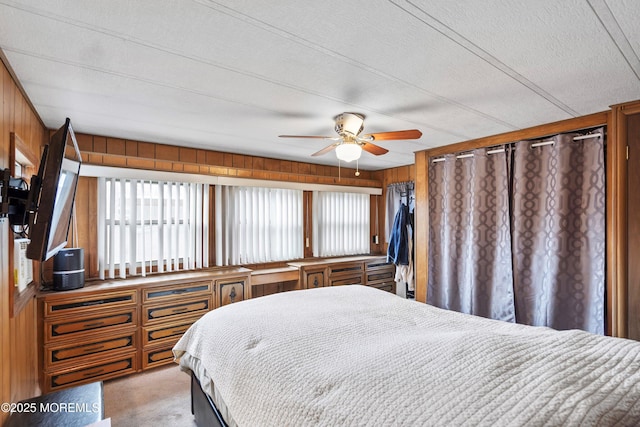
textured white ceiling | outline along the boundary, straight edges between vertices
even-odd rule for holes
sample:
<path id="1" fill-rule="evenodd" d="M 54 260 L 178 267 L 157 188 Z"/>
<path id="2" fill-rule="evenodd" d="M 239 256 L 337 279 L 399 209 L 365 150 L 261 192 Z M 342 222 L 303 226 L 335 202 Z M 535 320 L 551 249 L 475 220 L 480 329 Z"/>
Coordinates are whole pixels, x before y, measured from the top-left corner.
<path id="1" fill-rule="evenodd" d="M 377 157 L 364 152 L 359 165 L 365 169 L 379 169 L 413 163 L 415 151 L 606 110 L 610 105 L 640 98 L 640 0 L 455 0 L 342 0 L 308 1 L 110 0 L 0 0 L 0 46 L 46 126 L 57 129 L 70 116 L 77 132 L 334 165 L 336 156 L 309 157 L 330 142 L 316 139 L 280 139 L 279 134 L 320 135 L 334 136 L 333 117 L 344 110 L 365 114 L 365 133 L 419 128 L 424 136 L 416 141 L 381 141 L 390 153 Z"/>

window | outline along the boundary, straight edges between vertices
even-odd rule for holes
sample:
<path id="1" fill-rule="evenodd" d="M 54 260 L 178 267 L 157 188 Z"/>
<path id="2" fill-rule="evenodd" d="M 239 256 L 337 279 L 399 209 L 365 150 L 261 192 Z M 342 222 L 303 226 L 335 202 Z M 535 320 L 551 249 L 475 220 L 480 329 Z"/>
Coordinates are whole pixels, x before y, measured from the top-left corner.
<path id="1" fill-rule="evenodd" d="M 333 192 L 313 192 L 313 240 L 314 244 L 313 251 L 314 256 L 336 256 L 370 253 L 370 199 L 368 194 Z"/>
<path id="2" fill-rule="evenodd" d="M 216 186 L 216 265 L 236 265 L 298 259 L 303 257 L 303 190 L 234 186 Z"/>
<path id="3" fill-rule="evenodd" d="M 98 252 L 100 276 L 103 279 L 107 270 L 109 279 L 115 277 L 115 270 L 119 269 L 119 277 L 124 278 L 127 274 L 134 275 L 139 271 L 143 275 L 152 271 L 163 272 L 208 267 L 208 184 L 203 184 L 138 180 L 134 179 L 98 178 Z"/>

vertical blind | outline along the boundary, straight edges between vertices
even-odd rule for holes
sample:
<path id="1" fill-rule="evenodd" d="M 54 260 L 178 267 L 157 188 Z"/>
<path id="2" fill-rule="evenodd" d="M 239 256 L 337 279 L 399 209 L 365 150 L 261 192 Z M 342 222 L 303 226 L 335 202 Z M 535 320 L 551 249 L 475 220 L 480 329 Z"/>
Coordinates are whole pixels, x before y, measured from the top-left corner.
<path id="1" fill-rule="evenodd" d="M 335 256 L 370 253 L 370 197 L 366 194 L 333 192 L 313 192 L 313 256 Z"/>
<path id="2" fill-rule="evenodd" d="M 303 190 L 233 186 L 216 186 L 215 197 L 216 265 L 236 265 L 298 259 L 303 257 Z"/>
<path id="3" fill-rule="evenodd" d="M 208 229 L 209 184 L 153 181 L 130 179 L 98 178 L 98 258 L 100 278 L 115 278 L 118 269 L 118 277 L 122 278 L 139 273 L 144 276 L 155 269 L 159 273 L 208 267 L 209 254 Z"/>

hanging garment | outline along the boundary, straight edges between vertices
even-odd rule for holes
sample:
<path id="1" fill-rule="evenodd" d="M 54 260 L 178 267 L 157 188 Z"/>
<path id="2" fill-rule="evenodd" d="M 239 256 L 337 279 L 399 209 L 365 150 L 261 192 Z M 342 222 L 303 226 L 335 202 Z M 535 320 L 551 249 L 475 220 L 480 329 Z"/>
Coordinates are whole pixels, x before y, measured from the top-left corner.
<path id="1" fill-rule="evenodd" d="M 410 225 L 408 223 L 407 229 L 409 237 L 408 239 L 409 265 L 397 265 L 396 268 L 395 280 L 398 285 L 403 286 L 406 282 L 407 290 L 411 292 L 415 291 L 415 285 L 412 253 L 413 247 L 412 230 Z"/>
<path id="2" fill-rule="evenodd" d="M 409 265 L 409 252 L 407 227 L 409 215 L 409 209 L 407 205 L 403 203 L 398 210 L 394 219 L 394 224 L 391 231 L 391 235 L 389 241 L 387 256 L 387 261 L 395 264 L 396 265 Z"/>
<path id="3" fill-rule="evenodd" d="M 401 203 L 406 201 L 411 212 L 415 199 L 414 182 L 410 181 L 408 182 L 400 182 L 389 184 L 387 188 L 385 207 L 385 242 L 388 243 L 390 238 L 396 213 Z"/>

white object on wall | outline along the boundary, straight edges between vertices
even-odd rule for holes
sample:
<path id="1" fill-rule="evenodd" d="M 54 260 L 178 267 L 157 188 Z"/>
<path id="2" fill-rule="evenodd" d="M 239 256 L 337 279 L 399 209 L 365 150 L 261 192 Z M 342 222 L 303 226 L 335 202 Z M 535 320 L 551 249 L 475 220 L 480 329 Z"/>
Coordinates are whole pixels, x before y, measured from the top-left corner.
<path id="1" fill-rule="evenodd" d="M 8 276 L 8 235 L 9 235 L 8 220 L 5 218 L 0 218 L 0 282 L 8 282 L 9 277 Z"/>
<path id="2" fill-rule="evenodd" d="M 25 238 L 14 240 L 14 285 L 18 288 L 18 292 L 22 292 L 33 280 L 33 265 L 32 260 L 27 258 L 26 254 L 26 250 L 30 240 Z"/>

